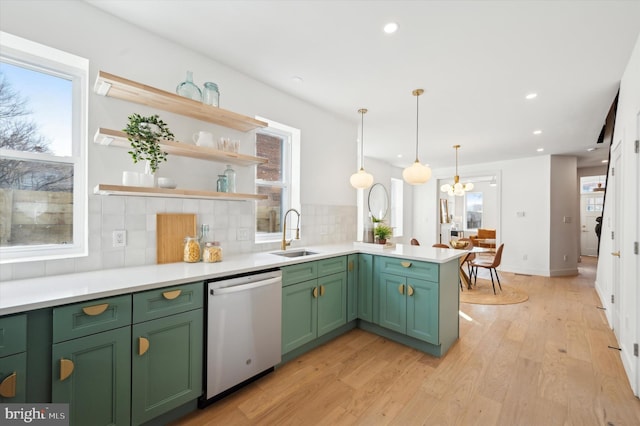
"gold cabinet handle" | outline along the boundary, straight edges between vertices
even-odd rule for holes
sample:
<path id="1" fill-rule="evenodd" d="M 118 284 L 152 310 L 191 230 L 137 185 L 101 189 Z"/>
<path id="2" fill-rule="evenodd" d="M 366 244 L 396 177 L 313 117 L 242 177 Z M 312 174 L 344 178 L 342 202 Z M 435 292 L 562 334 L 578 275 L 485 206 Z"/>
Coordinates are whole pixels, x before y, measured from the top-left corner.
<path id="1" fill-rule="evenodd" d="M 408 296 L 413 296 L 414 292 L 414 290 L 412 286 L 411 288 L 410 284 L 407 289 L 407 292 Z"/>
<path id="2" fill-rule="evenodd" d="M 162 293 L 163 297 L 168 300 L 172 300 L 176 298 L 180 295 L 182 290 L 178 289 L 179 290 L 167 291 Z"/>
<path id="3" fill-rule="evenodd" d="M 139 345 L 139 350 L 138 352 L 141 357 L 143 355 L 148 351 L 149 347 L 149 341 L 148 339 L 143 337 L 139 337 L 138 341 Z"/>
<path id="4" fill-rule="evenodd" d="M 324 285 L 320 285 L 320 296 L 324 296 L 325 292 L 325 287 Z"/>
<path id="5" fill-rule="evenodd" d="M 403 284 L 402 284 L 398 286 L 398 289 L 399 293 L 403 295 L 404 293 L 404 289 L 405 285 Z"/>
<path id="6" fill-rule="evenodd" d="M 317 287 L 314 287 L 312 293 L 313 297 L 316 298 L 318 297 L 318 291 Z"/>
<path id="7" fill-rule="evenodd" d="M 353 261 L 349 261 L 348 264 L 348 271 L 353 271 L 354 267 L 354 263 Z"/>
<path id="8" fill-rule="evenodd" d="M 16 396 L 17 374 L 18 373 L 14 372 L 5 378 L 0 384 L 0 396 L 6 398 L 12 398 Z"/>
<path id="9" fill-rule="evenodd" d="M 613 256 L 620 257 L 620 251 L 616 251 L 618 252 L 613 252 L 611 253 Z"/>
<path id="10" fill-rule="evenodd" d="M 101 314 L 106 311 L 109 305 L 110 304 L 106 303 L 104 304 L 96 305 L 85 307 L 82 308 L 82 311 L 87 315 L 92 316 L 96 316 Z"/>
<path id="11" fill-rule="evenodd" d="M 72 373 L 74 369 L 74 364 L 72 360 L 61 358 L 60 361 L 60 381 L 63 381 L 67 379 Z"/>
<path id="12" fill-rule="evenodd" d="M 404 262 L 400 262 L 402 267 L 406 268 L 409 268 L 412 264 L 411 262 L 403 261 Z"/>

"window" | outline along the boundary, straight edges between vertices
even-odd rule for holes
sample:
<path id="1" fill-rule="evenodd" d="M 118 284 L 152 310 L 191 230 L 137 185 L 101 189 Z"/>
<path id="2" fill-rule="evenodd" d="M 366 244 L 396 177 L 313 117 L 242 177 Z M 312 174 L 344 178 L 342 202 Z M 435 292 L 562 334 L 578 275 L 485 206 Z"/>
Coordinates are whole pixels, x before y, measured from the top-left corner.
<path id="1" fill-rule="evenodd" d="M 0 263 L 82 256 L 87 254 L 86 189 L 87 80 L 88 60 L 2 32 L 0 33 Z"/>
<path id="2" fill-rule="evenodd" d="M 601 175 L 597 176 L 584 176 L 580 178 L 580 186 L 582 194 L 594 192 L 600 192 L 605 190 L 606 184 L 606 175 Z"/>
<path id="3" fill-rule="evenodd" d="M 396 178 L 391 178 L 391 226 L 393 229 L 393 237 L 399 237 L 403 236 L 403 193 L 404 181 Z"/>
<path id="4" fill-rule="evenodd" d="M 483 200 L 483 192 L 467 192 L 465 196 L 465 222 L 466 224 L 465 229 L 471 230 L 474 229 L 482 228 Z"/>
<path id="5" fill-rule="evenodd" d="M 256 169 L 256 193 L 269 196 L 266 200 L 258 200 L 256 206 L 256 242 L 267 242 L 280 241 L 282 237 L 282 223 L 284 214 L 291 208 L 300 209 L 299 183 L 300 179 L 300 130 L 262 118 L 256 117 L 261 120 L 270 123 L 268 128 L 258 130 L 256 136 L 256 156 L 269 159 L 267 163 L 258 165 Z"/>

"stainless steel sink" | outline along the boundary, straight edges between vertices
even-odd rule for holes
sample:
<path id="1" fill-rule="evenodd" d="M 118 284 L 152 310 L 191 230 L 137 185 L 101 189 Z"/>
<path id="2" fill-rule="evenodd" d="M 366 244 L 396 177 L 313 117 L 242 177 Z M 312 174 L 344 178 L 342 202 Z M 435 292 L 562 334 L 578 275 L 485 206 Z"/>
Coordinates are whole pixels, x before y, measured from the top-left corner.
<path id="1" fill-rule="evenodd" d="M 291 251 L 274 252 L 270 254 L 272 254 L 285 257 L 299 257 L 313 255 L 318 254 L 318 253 L 305 250 L 293 250 Z"/>

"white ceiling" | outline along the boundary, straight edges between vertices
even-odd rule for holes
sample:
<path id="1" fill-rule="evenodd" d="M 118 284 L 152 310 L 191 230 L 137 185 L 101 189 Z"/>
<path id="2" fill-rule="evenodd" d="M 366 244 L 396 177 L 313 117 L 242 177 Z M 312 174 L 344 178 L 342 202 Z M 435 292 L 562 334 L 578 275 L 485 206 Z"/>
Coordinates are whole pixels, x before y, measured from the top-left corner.
<path id="1" fill-rule="evenodd" d="M 197 51 L 265 83 L 352 121 L 356 127 L 360 120 L 358 108 L 369 108 L 365 118 L 365 155 L 403 167 L 414 161 L 416 137 L 416 98 L 410 93 L 418 87 L 426 90 L 420 98 L 420 160 L 434 167 L 453 167 L 455 160 L 454 144 L 460 144 L 460 165 L 540 155 L 535 149 L 544 148 L 543 154 L 569 154 L 579 156 L 579 166 L 598 165 L 607 155 L 606 147 L 587 154 L 586 149 L 594 146 L 640 31 L 640 0 L 615 1 L 358 1 L 264 0 L 260 1 L 224 0 L 87 0 L 89 3 L 138 26 Z M 384 23 L 396 21 L 400 29 L 391 36 L 382 32 Z M 524 100 L 529 92 L 539 93 L 535 100 Z M 294 75 L 303 78 L 303 83 L 293 82 Z M 536 129 L 543 130 L 539 136 L 531 133 Z"/>

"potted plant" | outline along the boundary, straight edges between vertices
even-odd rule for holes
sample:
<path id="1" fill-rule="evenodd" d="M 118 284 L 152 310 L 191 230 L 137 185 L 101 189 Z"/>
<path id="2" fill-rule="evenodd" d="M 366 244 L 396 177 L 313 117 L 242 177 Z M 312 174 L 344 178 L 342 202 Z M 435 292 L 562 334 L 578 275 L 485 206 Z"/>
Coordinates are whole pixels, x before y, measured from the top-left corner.
<path id="1" fill-rule="evenodd" d="M 145 173 L 152 174 L 158 170 L 160 162 L 166 161 L 168 153 L 163 151 L 160 147 L 159 140 L 174 140 L 174 135 L 169 129 L 166 123 L 160 119 L 158 115 L 154 115 L 147 117 L 135 113 L 128 117 L 128 123 L 126 127 L 123 131 L 127 134 L 132 149 L 128 153 L 132 156 L 134 163 L 141 161 L 146 161 L 146 166 Z"/>
<path id="2" fill-rule="evenodd" d="M 392 235 L 392 228 L 382 223 L 380 223 L 375 227 L 374 231 L 374 235 L 378 238 L 378 242 L 381 244 L 386 244 L 386 240 Z"/>

